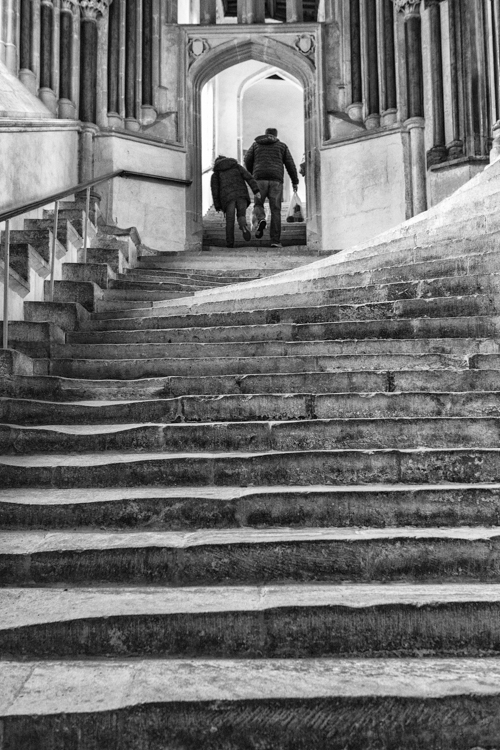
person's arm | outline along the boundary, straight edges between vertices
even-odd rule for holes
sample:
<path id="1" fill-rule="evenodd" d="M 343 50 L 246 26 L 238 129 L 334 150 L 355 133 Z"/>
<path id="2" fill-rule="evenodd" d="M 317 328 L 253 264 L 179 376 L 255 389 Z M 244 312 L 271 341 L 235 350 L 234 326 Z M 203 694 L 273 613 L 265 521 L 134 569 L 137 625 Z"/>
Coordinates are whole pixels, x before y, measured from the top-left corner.
<path id="1" fill-rule="evenodd" d="M 257 182 L 247 170 L 243 166 L 238 165 L 242 175 L 245 180 L 249 185 L 251 189 L 254 194 L 260 193 L 259 187 Z"/>
<path id="2" fill-rule="evenodd" d="M 296 167 L 292 156 L 287 146 L 285 146 L 285 152 L 283 158 L 284 164 L 287 171 L 290 177 L 294 190 L 298 186 L 299 180 Z"/>
<path id="3" fill-rule="evenodd" d="M 253 171 L 254 162 L 255 146 L 254 142 L 246 154 L 244 161 L 245 167 L 247 171 L 251 174 Z"/>
<path id="4" fill-rule="evenodd" d="M 220 185 L 218 173 L 214 172 L 211 178 L 211 189 L 214 207 L 216 211 L 221 211 L 222 207 L 220 201 Z"/>

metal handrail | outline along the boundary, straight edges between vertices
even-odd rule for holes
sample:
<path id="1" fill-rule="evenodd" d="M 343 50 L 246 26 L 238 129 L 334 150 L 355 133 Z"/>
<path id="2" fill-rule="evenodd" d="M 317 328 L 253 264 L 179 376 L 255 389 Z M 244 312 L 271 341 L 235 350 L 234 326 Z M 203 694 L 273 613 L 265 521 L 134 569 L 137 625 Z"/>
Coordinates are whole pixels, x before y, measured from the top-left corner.
<path id="1" fill-rule="evenodd" d="M 118 177 L 129 178 L 159 182 L 186 187 L 192 184 L 192 180 L 183 179 L 128 170 L 118 170 L 81 183 L 64 190 L 0 213 L 0 223 L 5 222 L 4 282 L 3 317 L 3 349 L 8 349 L 9 305 L 10 259 L 10 221 L 17 217 L 53 203 L 55 206 L 50 257 L 50 275 L 49 300 L 53 302 L 54 288 L 54 275 L 57 244 L 57 237 L 59 214 L 59 202 L 65 198 L 86 191 L 84 233 L 82 249 L 82 262 L 87 263 L 88 227 L 90 208 L 90 196 L 92 187 L 103 183 Z"/>

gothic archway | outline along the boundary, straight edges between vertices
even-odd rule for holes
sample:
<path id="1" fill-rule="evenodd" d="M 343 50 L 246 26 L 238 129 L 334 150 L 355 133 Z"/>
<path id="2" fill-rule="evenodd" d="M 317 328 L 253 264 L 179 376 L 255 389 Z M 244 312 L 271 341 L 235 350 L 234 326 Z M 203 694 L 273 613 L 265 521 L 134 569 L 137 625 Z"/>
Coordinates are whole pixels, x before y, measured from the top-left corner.
<path id="1" fill-rule="evenodd" d="M 236 34 L 231 41 L 221 43 L 212 48 L 209 38 L 201 40 L 191 35 L 191 45 L 195 41 L 206 48 L 191 62 L 187 78 L 187 101 L 186 140 L 189 166 L 193 181 L 188 197 L 187 247 L 200 249 L 202 242 L 201 122 L 201 89 L 214 76 L 238 63 L 253 60 L 278 68 L 288 73 L 300 82 L 304 92 L 304 113 L 306 160 L 307 224 L 307 245 L 313 251 L 321 248 L 320 195 L 320 127 L 321 119 L 319 91 L 316 68 L 308 55 L 270 36 L 260 33 L 250 36 L 247 29 L 245 34 Z"/>

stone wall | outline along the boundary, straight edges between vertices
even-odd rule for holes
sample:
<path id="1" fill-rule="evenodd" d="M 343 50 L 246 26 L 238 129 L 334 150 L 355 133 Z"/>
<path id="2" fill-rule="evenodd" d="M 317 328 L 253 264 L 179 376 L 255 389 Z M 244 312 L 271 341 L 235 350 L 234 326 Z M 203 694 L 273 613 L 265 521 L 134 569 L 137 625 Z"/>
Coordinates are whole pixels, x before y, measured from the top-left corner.
<path id="1" fill-rule="evenodd" d="M 324 250 L 334 250 L 344 249 L 367 240 L 405 220 L 406 201 L 404 132 L 397 130 L 382 132 L 327 147 L 321 150 L 322 229 Z"/>

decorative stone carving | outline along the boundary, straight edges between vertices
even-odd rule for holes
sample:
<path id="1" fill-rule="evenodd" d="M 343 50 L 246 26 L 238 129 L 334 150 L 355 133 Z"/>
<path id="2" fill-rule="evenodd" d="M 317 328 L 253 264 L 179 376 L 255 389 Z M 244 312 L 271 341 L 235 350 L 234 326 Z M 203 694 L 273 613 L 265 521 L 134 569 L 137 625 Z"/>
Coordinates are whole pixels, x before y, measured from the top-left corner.
<path id="1" fill-rule="evenodd" d="M 62 0 L 61 6 L 61 10 L 63 11 L 67 11 L 74 12 L 77 7 L 78 9 L 79 5 L 79 4 L 78 0 Z"/>
<path id="2" fill-rule="evenodd" d="M 112 0 L 79 0 L 79 4 L 83 18 L 87 20 L 97 20 L 99 16 L 104 16 L 108 10 L 108 6 L 111 4 Z"/>
<path id="3" fill-rule="evenodd" d="M 413 17 L 420 17 L 420 12 L 421 0 L 394 0 L 394 2 L 396 9 L 404 13 L 406 19 Z"/>
<path id="4" fill-rule="evenodd" d="M 188 45 L 188 51 L 190 56 L 195 59 L 199 58 L 202 55 L 211 48 L 207 39 L 197 37 L 189 40 Z"/>
<path id="5" fill-rule="evenodd" d="M 295 48 L 305 56 L 314 55 L 315 49 L 315 36 L 312 34 L 304 34 L 306 33 L 296 36 L 295 44 Z"/>

